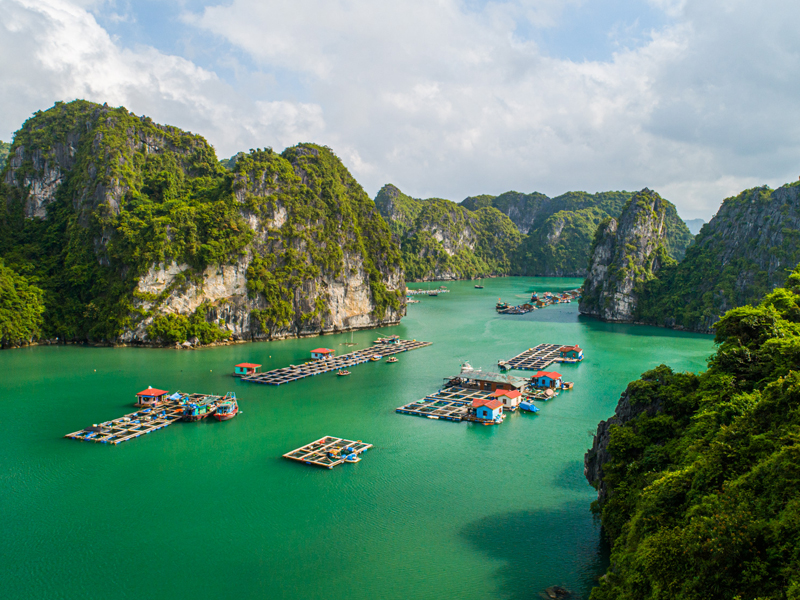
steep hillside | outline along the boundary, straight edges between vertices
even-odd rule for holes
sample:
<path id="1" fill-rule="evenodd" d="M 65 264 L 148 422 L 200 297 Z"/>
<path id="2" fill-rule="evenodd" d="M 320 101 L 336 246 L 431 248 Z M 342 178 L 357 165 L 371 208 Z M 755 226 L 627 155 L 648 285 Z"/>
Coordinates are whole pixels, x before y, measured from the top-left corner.
<path id="1" fill-rule="evenodd" d="M 787 288 L 774 290 L 757 307 L 747 306 L 731 310 L 717 323 L 717 350 L 703 374 L 678 373 L 663 365 L 642 375 L 641 379 L 630 384 L 621 397 L 614 416 L 599 424 L 593 445 L 585 457 L 585 476 L 599 492 L 593 508 L 600 514 L 604 534 L 612 547 L 610 567 L 590 596 L 594 600 L 655 600 L 669 598 L 704 600 L 711 598 L 789 600 L 800 599 L 800 373 L 796 372 L 800 354 L 800 269 L 788 278 Z"/>
<path id="2" fill-rule="evenodd" d="M 713 219 L 705 225 L 681 263 L 664 269 L 643 291 L 636 318 L 643 322 L 707 332 L 725 311 L 751 302 L 785 282 L 788 272 L 800 262 L 800 183 L 793 183 L 774 190 L 764 187 L 747 190 L 735 197 L 726 199 Z"/>
<path id="3" fill-rule="evenodd" d="M 11 147 L 11 144 L 6 142 L 0 141 L 0 172 L 4 169 L 7 161 L 7 157 Z"/>
<path id="4" fill-rule="evenodd" d="M 507 274 L 537 276 L 586 276 L 595 230 L 605 218 L 618 216 L 633 194 L 628 192 L 608 192 L 593 194 L 582 192 L 570 192 L 554 198 L 538 193 L 524 194 L 516 192 L 507 192 L 499 196 L 485 195 L 468 197 L 459 204 L 470 212 L 493 208 L 506 215 L 523 236 L 511 256 L 511 266 L 503 271 Z M 376 196 L 376 203 L 396 234 L 402 239 L 426 201 L 413 200 L 395 187 L 388 185 Z M 678 261 L 682 258 L 691 238 L 686 229 L 680 226 L 677 213 L 669 213 L 670 225 L 668 229 L 670 255 Z M 441 215 L 445 218 L 454 214 L 451 209 Z M 441 221 L 438 228 L 445 229 L 446 223 Z M 432 251 L 429 245 L 425 245 L 429 255 Z M 417 272 L 411 265 L 411 271 Z"/>
<path id="5" fill-rule="evenodd" d="M 580 313 L 609 321 L 629 322 L 633 320 L 643 284 L 654 278 L 662 266 L 676 262 L 671 257 L 671 239 L 690 239 L 690 235 L 684 223 L 678 217 L 674 206 L 654 192 L 646 188 L 633 196 L 618 219 L 610 218 L 601 223 L 594 240 L 590 265 L 579 307 Z"/>
<path id="6" fill-rule="evenodd" d="M 25 277 L 5 266 L 0 259 L 0 347 L 4 348 L 31 343 L 39 338 L 43 321 L 44 304 L 42 298 L 44 293 Z"/>
<path id="7" fill-rule="evenodd" d="M 436 198 L 421 200 L 410 198 L 393 185 L 385 185 L 375 198 L 375 203 L 382 216 L 386 219 L 400 244 L 406 276 L 409 281 L 452 279 L 466 279 L 485 276 L 510 274 L 513 256 L 522 237 L 509 219 L 495 208 L 485 207 L 472 211 L 447 200 Z"/>
<path id="8" fill-rule="evenodd" d="M 127 110 L 77 101 L 34 114 L 15 136 L 3 182 L 0 221 L 0 253 L 8 266 L 38 278 L 46 309 L 42 335 L 52 338 L 115 342 L 174 343 L 188 339 L 205 343 L 229 338 L 266 339 L 396 323 L 404 312 L 400 252 L 372 202 L 331 150 L 306 143 L 278 154 L 269 149 L 238 154 L 231 171 L 224 168 L 204 138 L 130 114 Z"/>

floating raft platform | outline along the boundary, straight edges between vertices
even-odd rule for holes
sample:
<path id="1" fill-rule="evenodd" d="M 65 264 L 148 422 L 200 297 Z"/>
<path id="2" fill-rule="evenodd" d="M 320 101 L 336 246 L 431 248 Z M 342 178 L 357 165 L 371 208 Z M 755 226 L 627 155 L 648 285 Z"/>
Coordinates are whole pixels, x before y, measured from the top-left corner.
<path id="1" fill-rule="evenodd" d="M 431 345 L 431 342 L 425 342 L 413 340 L 407 340 L 387 341 L 383 339 L 375 342 L 372 348 L 352 352 L 335 357 L 307 362 L 301 365 L 292 365 L 263 373 L 242 377 L 241 381 L 277 386 L 324 373 L 348 368 L 358 364 L 369 362 L 373 356 L 378 355 L 384 357 L 420 348 Z"/>
<path id="2" fill-rule="evenodd" d="M 565 345 L 561 344 L 541 344 L 533 348 L 532 347 L 511 359 L 506 361 L 501 361 L 497 364 L 502 368 L 507 370 L 512 369 L 536 371 L 542 370 L 551 364 L 557 362 L 577 362 L 572 360 L 567 361 L 561 358 L 560 353 L 560 349 Z"/>
<path id="3" fill-rule="evenodd" d="M 397 413 L 415 416 L 426 417 L 458 422 L 474 420 L 468 412 L 474 399 L 494 399 L 492 391 L 458 387 L 448 387 L 417 401 L 407 404 L 396 409 Z"/>
<path id="4" fill-rule="evenodd" d="M 331 469 L 345 462 L 347 457 L 352 454 L 359 455 L 373 446 L 361 441 L 353 441 L 331 436 L 326 436 L 283 455 L 284 458 Z M 352 452 L 343 453 L 344 448 L 351 448 Z M 332 453 L 339 456 L 331 458 L 328 453 Z"/>
<path id="5" fill-rule="evenodd" d="M 180 394 L 180 399 L 171 399 L 155 407 L 143 409 L 116 419 L 95 425 L 73 433 L 67 434 L 65 438 L 111 444 L 115 445 L 153 432 L 169 426 L 183 418 L 183 411 L 186 404 L 209 405 L 215 405 L 225 398 L 221 396 L 202 394 Z"/>

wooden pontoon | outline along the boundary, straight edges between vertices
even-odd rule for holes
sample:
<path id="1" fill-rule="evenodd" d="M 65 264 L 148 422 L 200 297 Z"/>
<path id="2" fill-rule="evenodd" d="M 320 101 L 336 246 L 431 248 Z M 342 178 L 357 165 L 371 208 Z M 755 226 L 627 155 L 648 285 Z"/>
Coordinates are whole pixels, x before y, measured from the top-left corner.
<path id="1" fill-rule="evenodd" d="M 283 455 L 284 458 L 330 469 L 346 462 L 349 456 L 356 455 L 366 452 L 373 445 L 359 441 L 354 441 L 331 436 L 326 436 Z"/>

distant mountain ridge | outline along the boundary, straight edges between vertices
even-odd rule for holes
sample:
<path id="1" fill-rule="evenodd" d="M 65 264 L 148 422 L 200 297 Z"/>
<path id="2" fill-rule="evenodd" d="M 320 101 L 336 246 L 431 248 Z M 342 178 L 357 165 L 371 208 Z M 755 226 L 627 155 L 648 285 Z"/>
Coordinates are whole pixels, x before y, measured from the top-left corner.
<path id="1" fill-rule="evenodd" d="M 555 198 L 536 192 L 527 194 L 511 191 L 498 196 L 486 195 L 468 197 L 459 204 L 437 198 L 424 200 L 411 198 L 389 183 L 376 195 L 375 204 L 397 237 L 403 250 L 404 263 L 409 280 L 419 279 L 464 278 L 498 275 L 560 276 L 582 277 L 586 275 L 595 231 L 604 219 L 618 216 L 633 196 L 631 192 L 606 192 L 591 194 L 584 192 L 569 192 Z M 691 240 L 691 235 L 674 210 L 670 215 L 670 255 L 680 261 Z M 492 233 L 480 227 L 465 229 L 463 224 L 469 221 L 498 226 L 505 242 L 496 255 L 491 247 Z M 472 259 L 473 248 L 478 239 L 484 240 L 478 261 Z M 518 237 L 509 232 L 509 222 L 517 229 Z M 433 262 L 431 256 L 440 256 Z"/>

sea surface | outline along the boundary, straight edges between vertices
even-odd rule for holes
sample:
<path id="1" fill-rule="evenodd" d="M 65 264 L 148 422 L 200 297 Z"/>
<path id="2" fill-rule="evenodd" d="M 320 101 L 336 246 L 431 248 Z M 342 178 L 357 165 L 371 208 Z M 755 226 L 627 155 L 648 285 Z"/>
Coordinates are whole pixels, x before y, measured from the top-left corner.
<path id="1" fill-rule="evenodd" d="M 205 598 L 334 599 L 530 599 L 550 585 L 563 585 L 583 599 L 607 564 L 607 554 L 589 507 L 596 494 L 583 478 L 583 457 L 598 421 L 611 416 L 625 384 L 662 362 L 678 370 L 703 370 L 713 347 L 712 337 L 641 326 L 611 325 L 578 316 L 577 303 L 554 306 L 522 316 L 501 316 L 493 310 L 497 299 L 520 304 L 533 292 L 578 287 L 579 279 L 507 278 L 485 280 L 481 291 L 471 281 L 446 284 L 452 292 L 411 305 L 400 326 L 354 333 L 352 349 L 349 334 L 187 351 L 136 348 L 46 347 L 0 351 L 0 466 L 0 588 L 5 599 L 190 599 Z M 586 357 L 582 364 L 554 366 L 576 387 L 545 403 L 538 414 L 512 414 L 498 427 L 446 422 L 395 414 L 395 408 L 439 389 L 445 377 L 458 373 L 461 362 L 485 369 L 543 342 L 581 344 Z M 229 422 L 181 423 L 114 447 L 62 438 L 66 434 L 132 412 L 135 393 L 150 385 L 175 392 L 236 393 L 243 412 Z M 234 363 L 261 362 L 266 370 L 306 360 L 310 350 L 322 345 L 344 352 L 369 347 L 380 334 L 434 342 L 432 346 L 402 354 L 397 364 L 369 363 L 352 367 L 350 378 L 326 374 L 278 387 L 246 384 L 230 376 Z M 361 462 L 326 470 L 288 461 L 281 455 L 327 434 L 373 443 Z"/>

